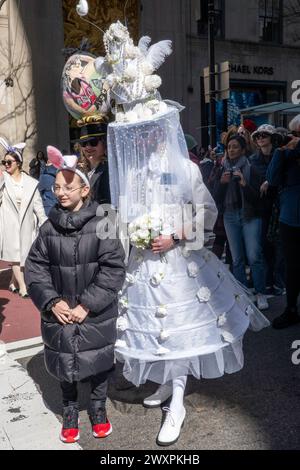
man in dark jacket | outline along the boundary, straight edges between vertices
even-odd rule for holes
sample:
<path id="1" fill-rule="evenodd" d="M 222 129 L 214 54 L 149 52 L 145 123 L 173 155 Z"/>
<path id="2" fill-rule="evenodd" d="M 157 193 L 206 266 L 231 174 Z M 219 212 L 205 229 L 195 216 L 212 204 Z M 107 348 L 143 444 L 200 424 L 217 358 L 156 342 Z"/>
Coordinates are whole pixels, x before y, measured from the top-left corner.
<path id="1" fill-rule="evenodd" d="M 87 124 L 80 128 L 80 137 L 78 142 L 82 149 L 83 153 L 91 168 L 89 176 L 91 187 L 91 197 L 100 204 L 110 204 L 111 200 L 110 196 L 109 175 L 106 151 L 107 125 L 106 123 L 97 124 L 93 123 L 91 124 Z"/>
<path id="2" fill-rule="evenodd" d="M 286 277 L 287 307 L 283 313 L 273 321 L 272 326 L 276 329 L 282 329 L 300 322 L 300 318 L 297 307 L 297 302 L 300 291 L 300 189 L 300 139 L 296 137 L 284 148 L 276 150 L 267 172 L 267 181 L 271 185 L 279 188 L 280 204 L 280 214 L 279 218 L 280 226 L 280 233 L 286 264 Z M 298 119 L 300 123 L 300 114 Z M 300 125 L 298 130 L 300 131 Z"/>
<path id="3" fill-rule="evenodd" d="M 106 416 L 105 405 L 108 379 L 114 363 L 114 345 L 116 338 L 116 319 L 118 314 L 117 295 L 123 284 L 125 273 L 123 247 L 118 239 L 100 239 L 97 235 L 102 218 L 95 215 L 99 204 L 88 199 L 89 189 L 87 178 L 83 175 L 84 180 L 80 177 L 77 170 L 61 170 L 57 173 L 54 190 L 59 202 L 49 213 L 49 218 L 41 228 L 39 234 L 30 251 L 25 265 L 25 277 L 29 294 L 42 316 L 42 335 L 45 346 L 45 362 L 48 372 L 60 381 L 63 394 L 63 427 L 60 438 L 64 442 L 74 442 L 79 439 L 78 420 L 77 382 L 89 378 L 91 385 L 91 399 L 89 410 L 94 437 L 106 437 L 111 431 L 111 426 Z"/>

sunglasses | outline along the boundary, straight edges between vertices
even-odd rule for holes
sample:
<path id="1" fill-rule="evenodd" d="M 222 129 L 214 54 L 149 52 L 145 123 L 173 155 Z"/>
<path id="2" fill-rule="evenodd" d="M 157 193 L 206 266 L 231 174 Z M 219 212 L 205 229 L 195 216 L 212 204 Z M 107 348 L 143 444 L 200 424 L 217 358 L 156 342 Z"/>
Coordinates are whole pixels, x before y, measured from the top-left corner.
<path id="1" fill-rule="evenodd" d="M 258 139 L 262 138 L 263 139 L 271 136 L 269 135 L 271 134 L 264 133 L 260 133 L 256 135 L 255 138 Z"/>
<path id="2" fill-rule="evenodd" d="M 94 139 L 91 139 L 87 141 L 80 143 L 80 145 L 84 148 L 89 145 L 89 146 L 94 147 L 96 147 L 101 140 L 102 139 L 96 138 L 92 138 Z"/>
<path id="3" fill-rule="evenodd" d="M 17 161 L 15 160 L 2 160 L 1 162 L 3 166 L 10 166 Z"/>

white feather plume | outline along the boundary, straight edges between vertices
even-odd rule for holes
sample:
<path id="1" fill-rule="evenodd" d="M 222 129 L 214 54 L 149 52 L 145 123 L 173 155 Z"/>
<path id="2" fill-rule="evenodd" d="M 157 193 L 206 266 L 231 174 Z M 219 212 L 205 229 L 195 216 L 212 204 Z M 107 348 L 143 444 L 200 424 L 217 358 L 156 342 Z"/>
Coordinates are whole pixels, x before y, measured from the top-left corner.
<path id="1" fill-rule="evenodd" d="M 153 66 L 154 70 L 157 70 L 164 62 L 167 56 L 168 57 L 172 52 L 172 41 L 168 40 L 163 40 L 165 41 L 160 41 L 156 43 L 150 47 L 146 56 L 146 60 Z"/>
<path id="2" fill-rule="evenodd" d="M 147 52 L 148 52 L 149 46 L 151 42 L 151 38 L 148 36 L 144 36 L 140 38 L 138 45 L 138 47 L 144 56 L 146 56 Z"/>

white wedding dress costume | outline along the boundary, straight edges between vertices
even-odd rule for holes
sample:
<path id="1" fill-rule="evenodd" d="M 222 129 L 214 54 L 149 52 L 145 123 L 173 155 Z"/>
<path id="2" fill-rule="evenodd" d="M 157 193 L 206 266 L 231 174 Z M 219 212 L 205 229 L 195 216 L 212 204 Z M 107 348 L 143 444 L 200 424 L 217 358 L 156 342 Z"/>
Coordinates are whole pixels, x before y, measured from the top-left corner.
<path id="1" fill-rule="evenodd" d="M 124 363 L 124 377 L 137 386 L 149 380 L 162 384 L 181 376 L 191 374 L 197 378 L 215 378 L 227 373 L 233 373 L 243 368 L 243 336 L 248 328 L 257 331 L 269 325 L 268 321 L 250 300 L 243 288 L 218 258 L 203 246 L 204 241 L 200 235 L 198 242 L 188 241 L 176 246 L 161 257 L 148 249 L 143 250 L 132 247 L 129 258 L 126 280 L 119 300 L 118 337 L 116 344 L 116 357 Z M 127 216 L 128 222 L 144 213 L 132 209 L 134 202 L 142 202 L 143 207 L 159 209 L 168 226 L 179 205 L 188 202 L 192 203 L 193 209 L 200 208 L 200 218 L 206 234 L 212 232 L 217 215 L 215 203 L 203 182 L 199 168 L 189 160 L 177 111 L 171 108 L 166 115 L 144 125 L 123 126 L 119 124 L 111 125 L 108 133 L 110 168 L 114 168 L 111 180 L 112 200 L 117 205 L 117 196 L 126 196 L 128 200 Z M 159 151 L 153 152 L 158 140 L 165 145 L 158 145 Z M 142 145 L 140 140 L 136 138 L 137 132 L 142 133 Z"/>

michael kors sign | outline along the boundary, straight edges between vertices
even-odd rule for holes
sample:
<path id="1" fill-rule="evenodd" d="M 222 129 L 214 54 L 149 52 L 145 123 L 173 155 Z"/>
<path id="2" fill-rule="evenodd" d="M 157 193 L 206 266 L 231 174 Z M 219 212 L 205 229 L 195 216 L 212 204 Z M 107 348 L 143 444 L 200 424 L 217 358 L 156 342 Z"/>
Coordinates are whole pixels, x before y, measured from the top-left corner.
<path id="1" fill-rule="evenodd" d="M 248 75 L 270 75 L 268 76 L 274 75 L 274 68 L 272 67 L 260 66 L 252 66 L 248 65 L 236 64 L 231 63 L 230 66 L 230 72 L 232 73 L 236 73 Z"/>

